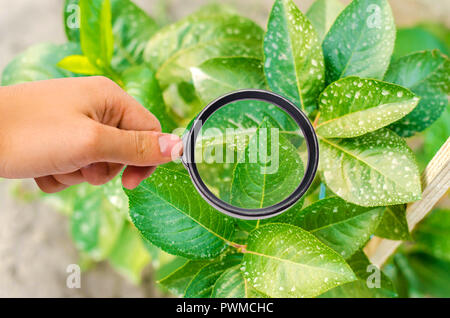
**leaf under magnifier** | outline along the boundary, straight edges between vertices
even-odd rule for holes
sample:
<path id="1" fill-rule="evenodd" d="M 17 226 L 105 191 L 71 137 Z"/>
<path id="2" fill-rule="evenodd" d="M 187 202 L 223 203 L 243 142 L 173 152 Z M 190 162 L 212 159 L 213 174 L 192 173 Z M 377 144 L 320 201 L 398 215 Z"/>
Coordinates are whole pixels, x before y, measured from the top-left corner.
<path id="1" fill-rule="evenodd" d="M 233 174 L 230 186 L 230 200 L 231 204 L 244 208 L 262 208 L 276 204 L 280 202 L 288 196 L 297 188 L 301 181 L 304 173 L 303 164 L 297 150 L 291 142 L 282 135 L 277 136 L 278 130 L 274 129 L 266 119 L 262 124 L 250 141 L 243 154 L 245 158 L 244 162 L 238 162 L 233 169 Z"/>
<path id="2" fill-rule="evenodd" d="M 281 200 L 273 198 L 273 194 L 268 197 L 264 194 L 265 198 L 261 204 L 261 198 L 249 202 L 245 197 L 251 189 L 254 182 L 285 183 L 280 192 L 289 195 L 300 182 L 303 176 L 303 164 L 298 153 L 304 151 L 304 140 L 300 130 L 294 120 L 284 112 L 273 105 L 257 101 L 244 100 L 230 104 L 216 112 L 202 127 L 202 136 L 197 140 L 196 149 L 196 162 L 201 178 L 215 195 L 226 202 L 246 208 L 258 208 L 276 203 Z M 267 129 L 265 136 L 270 137 L 273 128 L 279 135 L 277 141 L 277 152 L 272 154 L 268 151 L 273 147 L 269 141 L 264 145 L 270 158 L 262 158 L 264 162 L 273 158 L 273 163 L 267 161 L 266 168 L 272 171 L 260 172 L 265 168 L 257 163 L 249 163 L 251 158 L 255 162 L 255 156 L 261 156 L 257 143 L 258 127 Z M 242 179 L 242 187 L 232 187 L 240 174 L 240 169 L 246 176 L 245 178 L 253 177 L 253 179 Z M 254 196 L 261 196 L 265 189 L 256 190 L 259 194 L 253 193 Z M 267 175 L 265 180 L 256 180 L 258 173 L 260 176 Z M 234 202 L 232 202 L 232 192 L 234 192 Z M 292 175 L 290 169 L 296 170 Z M 300 166 L 299 170 L 293 168 Z M 291 184 L 288 189 L 286 184 Z"/>

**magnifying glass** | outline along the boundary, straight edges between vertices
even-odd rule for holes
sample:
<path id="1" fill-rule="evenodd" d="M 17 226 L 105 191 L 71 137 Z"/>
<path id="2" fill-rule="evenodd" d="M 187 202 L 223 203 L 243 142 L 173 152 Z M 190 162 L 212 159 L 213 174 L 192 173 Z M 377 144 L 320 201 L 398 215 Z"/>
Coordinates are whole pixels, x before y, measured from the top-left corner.
<path id="1" fill-rule="evenodd" d="M 281 96 L 271 92 L 262 90 L 242 90 L 230 93 L 213 101 L 200 112 L 183 138 L 184 150 L 181 160 L 188 171 L 196 189 L 209 204 L 218 210 L 230 216 L 248 220 L 268 218 L 278 215 L 296 203 L 305 193 L 315 177 L 319 158 L 319 151 L 316 133 L 306 115 L 290 101 Z"/>

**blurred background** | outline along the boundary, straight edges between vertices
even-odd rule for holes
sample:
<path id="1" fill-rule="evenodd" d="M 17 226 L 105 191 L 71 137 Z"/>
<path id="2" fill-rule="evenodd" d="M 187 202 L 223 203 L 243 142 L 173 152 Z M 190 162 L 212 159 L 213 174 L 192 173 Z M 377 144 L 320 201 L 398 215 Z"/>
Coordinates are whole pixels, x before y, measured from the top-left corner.
<path id="1" fill-rule="evenodd" d="M 79 262 L 79 256 L 70 238 L 68 218 L 57 212 L 45 202 L 28 198 L 22 190 L 23 186 L 14 181 L 0 180 L 0 297 L 141 297 L 164 296 L 154 287 L 151 269 L 145 268 L 142 284 L 137 287 L 112 269 L 108 263 L 103 263 L 82 274 L 81 289 L 70 289 L 66 287 L 67 265 Z M 0 71 L 18 54 L 33 44 L 45 42 L 61 43 L 65 42 L 63 19 L 63 0 L 18 0 L 0 2 Z M 450 28 L 450 0 L 391 0 L 391 4 L 395 18 L 398 27 L 411 27 L 422 22 L 440 23 Z M 167 24 L 196 10 L 202 5 L 213 2 L 206 0 L 136 0 L 137 3 L 161 24 Z M 219 2 L 229 4 L 242 14 L 251 18 L 264 25 L 273 2 L 272 0 L 228 0 Z M 295 0 L 298 7 L 305 13 L 313 1 L 309 0 Z M 428 155 L 425 149 L 419 158 L 422 170 L 434 149 L 430 149 Z M 418 149 L 423 147 L 423 138 L 418 137 L 408 141 L 412 147 Z M 34 182 L 28 181 L 24 186 L 34 190 Z M 440 204 L 450 206 L 444 199 Z M 346 4 L 351 1 L 341 1 Z"/>

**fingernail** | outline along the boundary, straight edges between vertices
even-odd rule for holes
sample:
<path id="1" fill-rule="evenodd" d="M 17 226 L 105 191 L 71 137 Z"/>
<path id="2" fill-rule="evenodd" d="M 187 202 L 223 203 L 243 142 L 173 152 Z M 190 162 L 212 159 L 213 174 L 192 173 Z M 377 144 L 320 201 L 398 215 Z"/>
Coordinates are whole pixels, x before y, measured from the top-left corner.
<path id="1" fill-rule="evenodd" d="M 171 134 L 161 134 L 158 139 L 159 144 L 160 148 L 160 151 L 163 157 L 171 157 L 172 159 L 173 160 L 179 157 L 180 154 L 179 151 L 181 140 L 178 136 Z"/>

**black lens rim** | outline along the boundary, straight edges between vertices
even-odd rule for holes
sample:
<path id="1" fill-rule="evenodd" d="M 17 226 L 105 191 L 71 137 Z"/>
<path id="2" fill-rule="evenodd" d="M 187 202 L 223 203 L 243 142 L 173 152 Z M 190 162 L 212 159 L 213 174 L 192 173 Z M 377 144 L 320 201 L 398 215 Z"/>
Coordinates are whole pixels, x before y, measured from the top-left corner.
<path id="1" fill-rule="evenodd" d="M 313 181 L 316 174 L 319 161 L 319 147 L 317 137 L 313 127 L 308 118 L 297 106 L 285 98 L 275 93 L 265 90 L 247 89 L 232 92 L 220 97 L 212 102 L 203 109 L 194 121 L 189 131 L 184 138 L 184 150 L 182 158 L 182 162 L 188 171 L 196 189 L 205 200 L 216 209 L 230 216 L 242 219 L 253 220 L 273 217 L 282 213 L 296 203 L 306 192 Z M 287 112 L 296 122 L 302 130 L 308 149 L 308 162 L 304 176 L 298 187 L 286 198 L 282 201 L 274 205 L 258 209 L 247 209 L 234 206 L 216 197 L 208 188 L 202 180 L 198 171 L 195 161 L 195 145 L 198 134 L 206 120 L 218 110 L 222 107 L 232 102 L 240 101 L 241 100 L 258 100 L 268 102 Z"/>

